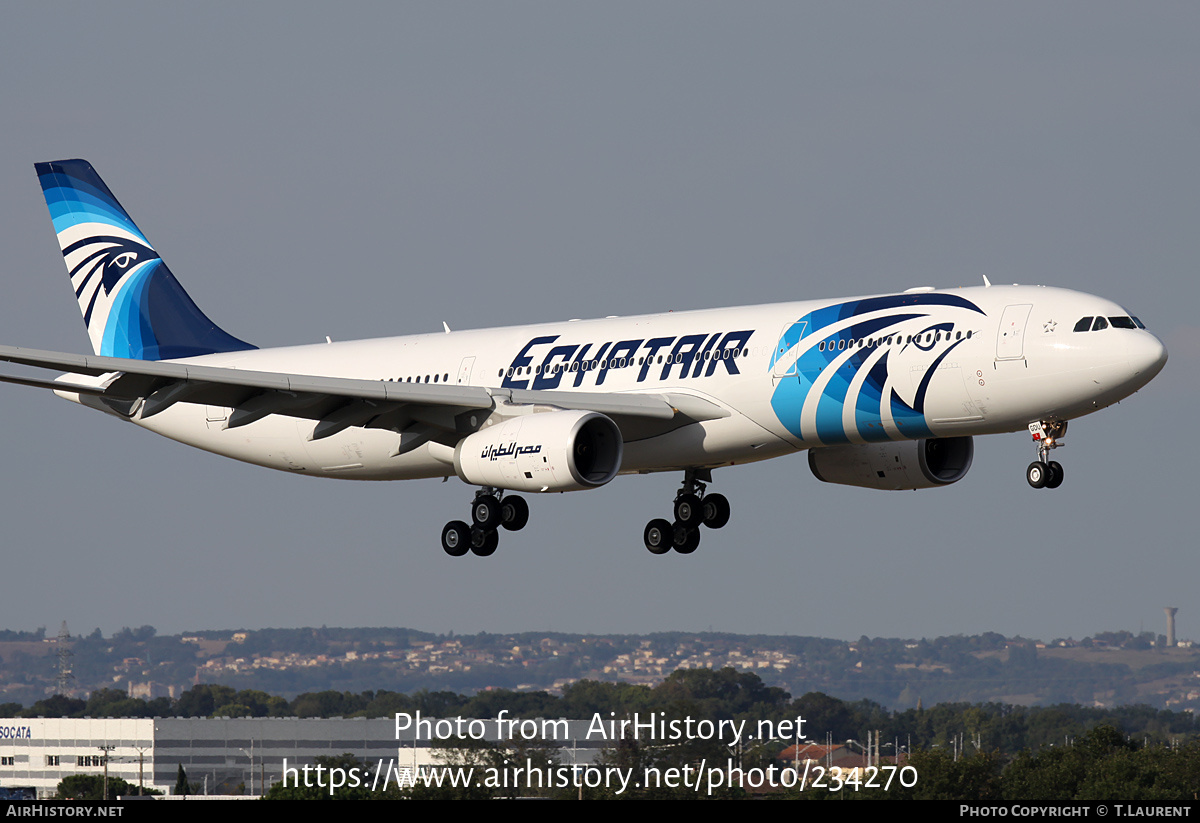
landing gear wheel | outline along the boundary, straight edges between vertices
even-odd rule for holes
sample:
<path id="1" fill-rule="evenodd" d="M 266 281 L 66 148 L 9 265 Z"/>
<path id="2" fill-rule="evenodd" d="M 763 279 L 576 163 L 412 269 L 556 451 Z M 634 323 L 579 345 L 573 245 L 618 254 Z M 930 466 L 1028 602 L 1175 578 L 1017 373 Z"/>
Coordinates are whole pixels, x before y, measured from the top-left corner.
<path id="1" fill-rule="evenodd" d="M 672 524 L 664 519 L 654 519 L 647 524 L 644 534 L 644 542 L 647 549 L 652 553 L 658 555 L 664 554 L 671 549 L 674 535 Z"/>
<path id="2" fill-rule="evenodd" d="M 719 529 L 728 523 L 730 515 L 730 505 L 726 497 L 720 494 L 709 494 L 704 497 L 702 507 L 703 516 L 702 521 L 705 526 L 712 529 Z"/>
<path id="3" fill-rule="evenodd" d="M 500 523 L 506 530 L 519 531 L 527 524 L 529 516 L 529 507 L 524 498 L 517 496 L 506 496 L 501 503 L 501 514 Z"/>
<path id="4" fill-rule="evenodd" d="M 689 528 L 683 524 L 676 522 L 673 527 L 673 546 L 676 552 L 683 554 L 691 554 L 696 550 L 700 542 L 700 531 L 696 528 Z"/>
<path id="5" fill-rule="evenodd" d="M 704 509 L 700 499 L 696 494 L 681 494 L 674 502 L 674 512 L 677 523 L 691 529 L 699 526 L 703 519 Z"/>
<path id="6" fill-rule="evenodd" d="M 1048 472 L 1048 476 L 1044 487 L 1052 489 L 1058 488 L 1062 484 L 1064 477 L 1064 470 L 1061 464 L 1056 461 L 1052 461 L 1047 464 Z"/>
<path id="7" fill-rule="evenodd" d="M 470 551 L 477 556 L 484 557 L 492 555 L 497 548 L 499 539 L 498 534 L 495 530 L 487 530 L 476 528 L 470 530 Z"/>
<path id="8" fill-rule="evenodd" d="M 463 521 L 451 521 L 444 527 L 441 538 L 442 547 L 447 554 L 454 557 L 460 557 L 466 554 L 470 547 L 471 530 Z"/>
<path id="9" fill-rule="evenodd" d="M 1036 461 L 1028 465 L 1026 474 L 1029 485 L 1037 490 L 1045 487 L 1049 478 L 1050 473 L 1045 464 Z"/>
<path id="10" fill-rule="evenodd" d="M 472 505 L 472 516 L 475 527 L 484 530 L 494 531 L 500 524 L 502 518 L 500 501 L 495 497 L 489 494 L 485 494 L 476 497 Z"/>

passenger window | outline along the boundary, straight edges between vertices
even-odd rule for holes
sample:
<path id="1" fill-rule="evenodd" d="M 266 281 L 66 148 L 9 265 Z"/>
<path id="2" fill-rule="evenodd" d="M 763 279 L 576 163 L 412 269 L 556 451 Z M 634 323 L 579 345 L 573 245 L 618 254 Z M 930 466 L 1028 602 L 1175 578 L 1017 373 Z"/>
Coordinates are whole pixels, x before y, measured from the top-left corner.
<path id="1" fill-rule="evenodd" d="M 1075 332 L 1085 332 L 1090 330 L 1092 322 L 1094 318 L 1089 316 L 1081 319 L 1077 322 L 1073 330 Z"/>
<path id="2" fill-rule="evenodd" d="M 1092 331 L 1101 330 L 1108 328 L 1108 323 L 1104 317 L 1096 317 L 1092 327 Z"/>

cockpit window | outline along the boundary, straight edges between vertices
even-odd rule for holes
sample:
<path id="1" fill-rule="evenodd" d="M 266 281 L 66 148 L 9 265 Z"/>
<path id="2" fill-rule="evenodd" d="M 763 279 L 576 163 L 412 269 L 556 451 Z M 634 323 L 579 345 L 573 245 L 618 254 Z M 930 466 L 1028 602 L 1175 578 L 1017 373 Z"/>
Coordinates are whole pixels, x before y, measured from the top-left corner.
<path id="1" fill-rule="evenodd" d="M 1145 329 L 1145 325 L 1136 317 L 1129 316 L 1097 317 L 1088 316 L 1080 319 L 1075 325 L 1073 331 L 1078 332 L 1096 331 L 1106 329 L 1110 327 L 1122 329 Z"/>

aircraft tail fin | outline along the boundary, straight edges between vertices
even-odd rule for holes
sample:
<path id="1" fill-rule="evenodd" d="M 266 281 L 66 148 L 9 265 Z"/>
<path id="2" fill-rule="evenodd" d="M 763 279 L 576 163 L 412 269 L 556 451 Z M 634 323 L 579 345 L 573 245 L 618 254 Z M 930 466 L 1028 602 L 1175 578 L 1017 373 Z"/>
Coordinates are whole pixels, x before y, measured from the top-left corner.
<path id="1" fill-rule="evenodd" d="M 149 360 L 177 359 L 206 354 L 257 348 L 222 331 L 194 303 L 91 165 L 83 160 L 77 159 L 34 164 L 36 169 L 75 293 L 96 355 Z"/>

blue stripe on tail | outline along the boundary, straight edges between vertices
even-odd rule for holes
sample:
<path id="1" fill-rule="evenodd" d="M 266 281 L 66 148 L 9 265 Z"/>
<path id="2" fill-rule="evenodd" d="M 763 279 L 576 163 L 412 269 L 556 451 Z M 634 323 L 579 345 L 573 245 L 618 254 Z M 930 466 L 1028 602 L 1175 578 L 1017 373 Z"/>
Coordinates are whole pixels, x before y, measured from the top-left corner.
<path id="1" fill-rule="evenodd" d="M 77 159 L 34 164 L 96 354 L 146 360 L 174 359 L 257 348 L 222 331 L 197 307 L 89 163 Z"/>

